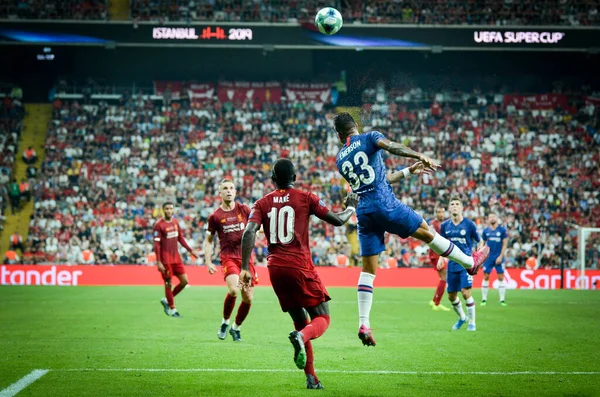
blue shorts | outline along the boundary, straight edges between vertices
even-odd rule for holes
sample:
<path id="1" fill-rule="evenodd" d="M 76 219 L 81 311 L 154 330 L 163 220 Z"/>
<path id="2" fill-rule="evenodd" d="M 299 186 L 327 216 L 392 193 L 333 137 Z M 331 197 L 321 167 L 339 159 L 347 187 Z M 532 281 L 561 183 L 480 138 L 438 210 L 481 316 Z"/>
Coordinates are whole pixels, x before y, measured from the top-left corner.
<path id="1" fill-rule="evenodd" d="M 471 288 L 472 286 L 473 277 L 468 274 L 466 270 L 464 270 L 457 272 L 447 272 L 447 292 L 460 292 L 464 288 Z"/>
<path id="2" fill-rule="evenodd" d="M 503 263 L 497 265 L 495 262 L 497 258 L 498 257 L 488 257 L 488 259 L 484 262 L 483 269 L 484 273 L 489 274 L 495 269 L 498 275 L 499 274 L 503 274 L 504 272 L 504 267 Z"/>
<path id="3" fill-rule="evenodd" d="M 385 250 L 384 237 L 385 232 L 396 234 L 402 238 L 406 238 L 414 234 L 423 222 L 422 216 L 406 205 L 399 202 L 399 207 L 390 212 L 384 212 L 380 211 L 358 215 L 358 233 L 361 256 L 368 256 L 377 255 Z"/>

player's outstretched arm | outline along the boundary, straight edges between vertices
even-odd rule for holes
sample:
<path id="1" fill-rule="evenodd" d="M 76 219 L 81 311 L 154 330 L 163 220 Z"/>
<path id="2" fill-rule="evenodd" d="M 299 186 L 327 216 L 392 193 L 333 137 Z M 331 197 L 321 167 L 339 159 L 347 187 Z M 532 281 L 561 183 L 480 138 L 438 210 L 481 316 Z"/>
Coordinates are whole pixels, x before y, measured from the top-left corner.
<path id="1" fill-rule="evenodd" d="M 441 165 L 434 160 L 423 154 L 415 151 L 402 144 L 385 139 L 381 139 L 377 142 L 377 146 L 382 149 L 387 151 L 392 154 L 404 157 L 413 158 L 418 160 L 423 163 L 426 169 L 432 172 L 441 166 Z"/>
<path id="2" fill-rule="evenodd" d="M 431 172 L 428 168 L 427 170 L 423 163 L 419 161 L 410 166 L 403 169 L 397 172 L 388 174 L 385 176 L 390 184 L 398 183 L 401 180 L 406 178 L 410 175 L 426 174 L 430 174 Z"/>
<path id="3" fill-rule="evenodd" d="M 344 211 L 337 213 L 330 211 L 321 219 L 325 221 L 334 226 L 338 227 L 344 225 L 351 217 L 356 210 L 356 207 L 359 199 L 357 193 L 348 193 L 344 201 L 346 208 Z"/>
<path id="4" fill-rule="evenodd" d="M 213 246 L 214 236 L 211 234 L 207 234 L 204 243 L 204 249 L 205 261 L 209 274 L 213 274 L 216 272 L 216 268 L 213 263 L 212 261 L 213 249 L 212 251 Z"/>

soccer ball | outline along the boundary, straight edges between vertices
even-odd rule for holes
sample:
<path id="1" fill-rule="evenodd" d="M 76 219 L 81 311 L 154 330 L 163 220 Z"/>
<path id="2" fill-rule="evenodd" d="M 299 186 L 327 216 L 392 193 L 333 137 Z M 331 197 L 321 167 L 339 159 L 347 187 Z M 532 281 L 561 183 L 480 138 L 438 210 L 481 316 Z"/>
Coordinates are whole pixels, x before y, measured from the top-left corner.
<path id="1" fill-rule="evenodd" d="M 328 35 L 332 35 L 338 32 L 341 28 L 343 24 L 343 20 L 342 16 L 338 10 L 334 8 L 330 7 L 326 7 L 318 11 L 315 18 L 315 24 L 319 31 L 324 34 Z"/>

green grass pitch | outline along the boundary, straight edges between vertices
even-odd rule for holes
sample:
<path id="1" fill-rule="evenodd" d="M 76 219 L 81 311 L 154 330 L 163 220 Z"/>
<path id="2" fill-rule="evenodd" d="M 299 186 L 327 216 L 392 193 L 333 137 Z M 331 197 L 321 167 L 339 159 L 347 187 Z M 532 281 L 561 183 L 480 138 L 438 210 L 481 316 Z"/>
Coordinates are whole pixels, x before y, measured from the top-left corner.
<path id="1" fill-rule="evenodd" d="M 257 288 L 253 307 L 242 329 L 243 343 L 217 340 L 216 332 L 220 323 L 225 287 L 189 287 L 176 300 L 183 319 L 166 317 L 159 302 L 163 292 L 159 287 L 0 287 L 0 392 L 36 369 L 49 369 L 48 373 L 22 390 L 17 396 L 299 396 L 309 395 L 348 396 L 600 396 L 600 294 L 596 291 L 507 291 L 508 308 L 497 304 L 497 291 L 491 291 L 487 307 L 477 306 L 477 332 L 449 331 L 456 318 L 455 312 L 433 312 L 428 305 L 434 289 L 375 289 L 375 301 L 371 316 L 377 347 L 363 347 L 357 337 L 357 315 L 356 292 L 354 288 L 330 288 L 332 325 L 324 336 L 314 342 L 316 371 L 326 390 L 305 390 L 305 375 L 293 365 L 291 345 L 286 337 L 293 327 L 289 316 L 281 312 L 273 291 L 265 286 Z M 479 301 L 480 291 L 474 289 L 474 295 Z"/>

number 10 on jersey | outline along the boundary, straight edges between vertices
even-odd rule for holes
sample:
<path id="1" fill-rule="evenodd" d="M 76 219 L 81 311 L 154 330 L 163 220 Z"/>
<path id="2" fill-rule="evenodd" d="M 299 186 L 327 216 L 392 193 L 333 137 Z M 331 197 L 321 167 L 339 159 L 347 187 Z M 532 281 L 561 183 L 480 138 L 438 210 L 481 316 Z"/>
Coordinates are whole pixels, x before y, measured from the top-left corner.
<path id="1" fill-rule="evenodd" d="M 277 208 L 271 208 L 268 214 L 270 221 L 270 233 L 269 240 L 271 244 L 289 244 L 294 238 L 295 210 L 290 206 L 285 206 L 279 209 Z"/>
<path id="2" fill-rule="evenodd" d="M 358 189 L 363 185 L 368 185 L 374 182 L 375 178 L 375 171 L 368 163 L 368 158 L 365 152 L 357 152 L 353 159 L 354 165 L 349 161 L 342 162 L 342 171 L 346 176 L 348 182 L 354 191 Z M 362 173 L 358 176 L 354 171 L 355 167 L 359 166 Z"/>

